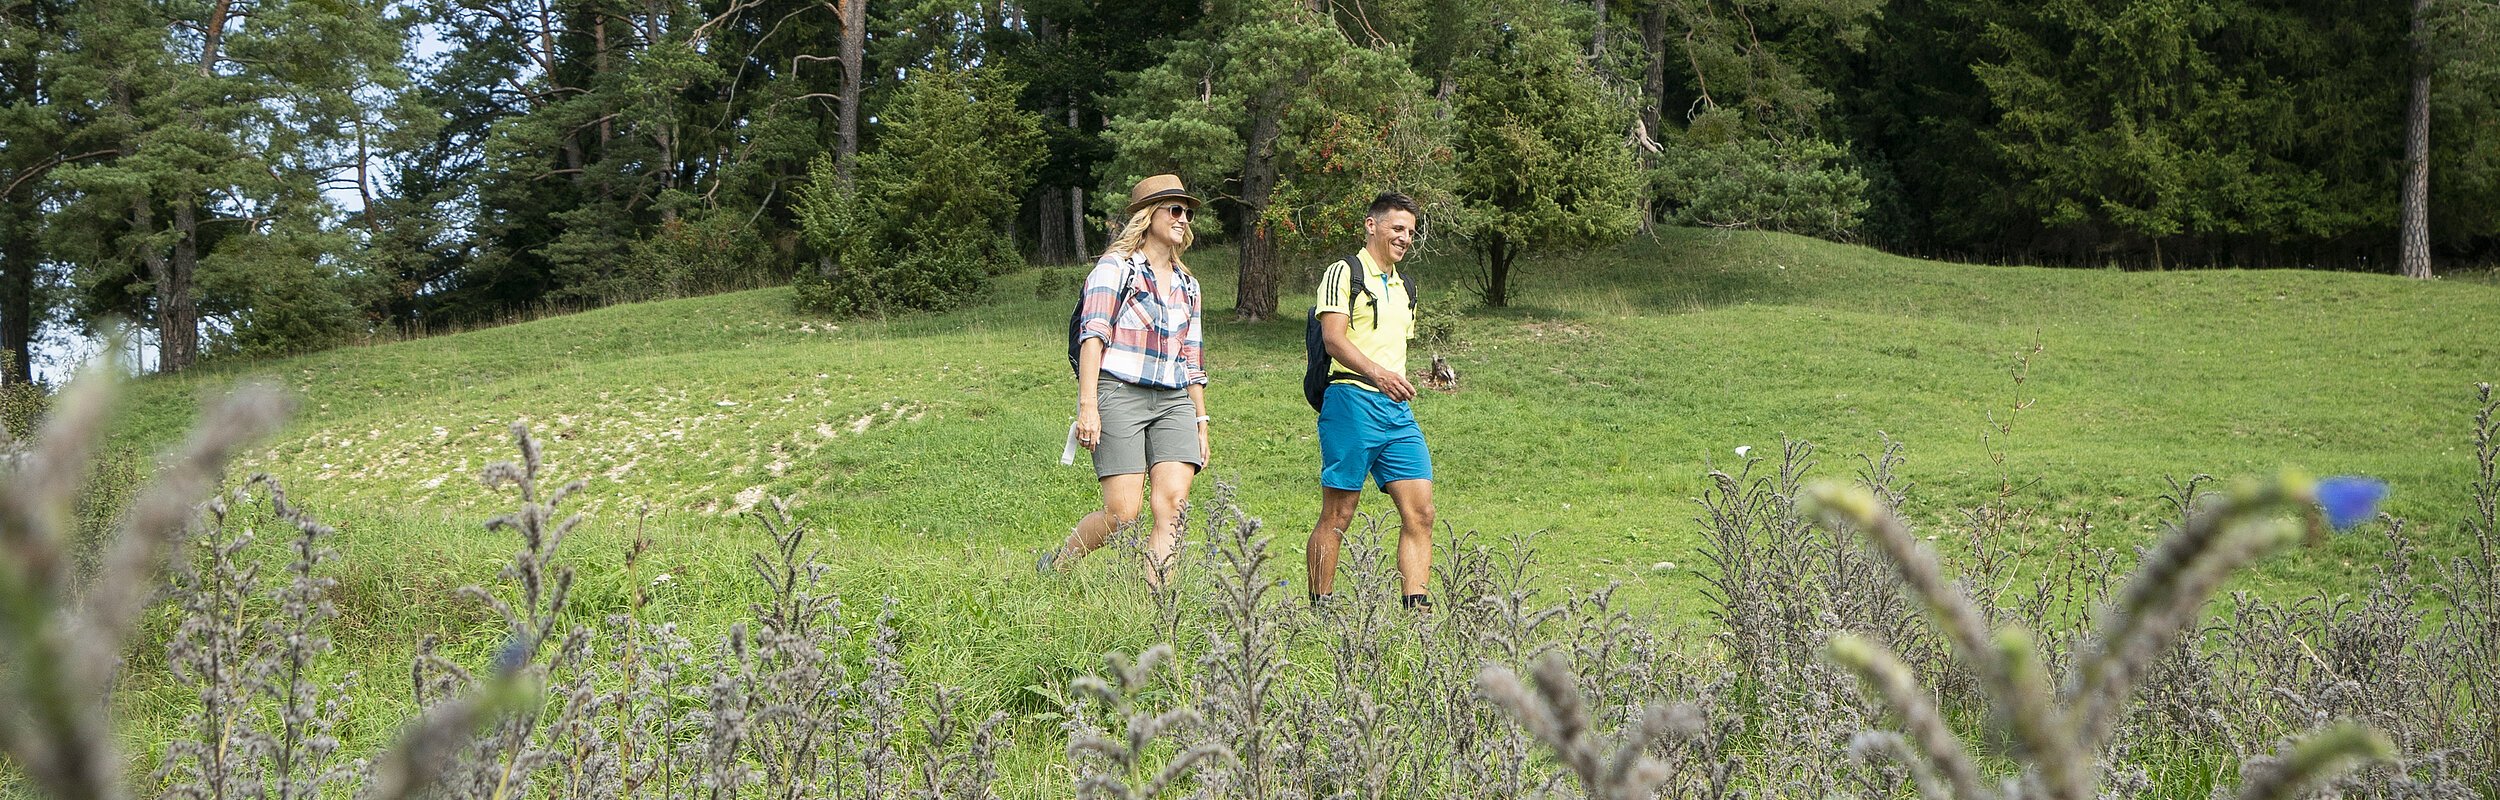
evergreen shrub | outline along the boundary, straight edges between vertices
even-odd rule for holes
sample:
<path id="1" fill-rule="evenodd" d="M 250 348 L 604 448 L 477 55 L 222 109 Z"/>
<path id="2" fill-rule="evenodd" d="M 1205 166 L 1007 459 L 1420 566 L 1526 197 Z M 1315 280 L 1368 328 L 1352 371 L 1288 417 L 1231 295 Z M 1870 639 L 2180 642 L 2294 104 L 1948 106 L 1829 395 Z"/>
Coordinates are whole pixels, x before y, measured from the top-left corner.
<path id="1" fill-rule="evenodd" d="M 1852 239 L 1868 210 L 1868 178 L 1848 163 L 1842 146 L 1817 138 L 1748 137 L 1699 142 L 1687 141 L 1668 144 L 1654 178 L 1667 210 L 1666 219 L 1674 223 L 1722 228 L 1750 228 L 1787 232 L 1838 240 Z"/>
<path id="2" fill-rule="evenodd" d="M 909 80 L 880 115 L 883 131 L 876 151 L 860 156 L 852 182 L 845 184 L 830 157 L 817 158 L 795 209 L 807 242 L 819 255 L 815 267 L 800 271 L 795 292 L 801 309 L 846 315 L 954 308 L 982 294 L 991 276 L 1022 268 L 1023 262 L 1006 231 L 1043 149 L 1038 117 L 1013 105 L 1021 87 L 986 69 L 956 70 L 940 69 Z"/>

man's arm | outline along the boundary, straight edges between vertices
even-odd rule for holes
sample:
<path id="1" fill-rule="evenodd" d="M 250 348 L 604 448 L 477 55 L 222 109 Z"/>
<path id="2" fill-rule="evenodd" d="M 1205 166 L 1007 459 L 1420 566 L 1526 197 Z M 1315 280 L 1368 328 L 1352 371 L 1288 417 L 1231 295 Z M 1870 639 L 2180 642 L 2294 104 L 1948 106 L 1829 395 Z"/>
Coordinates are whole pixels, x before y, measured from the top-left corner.
<path id="1" fill-rule="evenodd" d="M 1414 396 L 1415 390 L 1405 376 L 1383 368 L 1360 351 L 1348 337 L 1349 319 L 1347 314 L 1332 311 L 1319 314 L 1322 344 L 1333 359 L 1367 378 L 1389 398 L 1399 402 L 1406 402 Z"/>

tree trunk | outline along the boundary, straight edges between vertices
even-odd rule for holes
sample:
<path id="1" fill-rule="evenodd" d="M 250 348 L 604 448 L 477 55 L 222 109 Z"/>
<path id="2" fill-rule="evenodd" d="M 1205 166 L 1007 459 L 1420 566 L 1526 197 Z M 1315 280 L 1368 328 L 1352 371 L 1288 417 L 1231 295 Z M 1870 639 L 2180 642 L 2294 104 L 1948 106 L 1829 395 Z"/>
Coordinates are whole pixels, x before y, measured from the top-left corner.
<path id="1" fill-rule="evenodd" d="M 1081 262 L 1088 260 L 1093 251 L 1089 248 L 1087 217 L 1085 206 L 1084 189 L 1080 186 L 1070 186 L 1068 190 L 1067 204 L 1071 227 L 1071 244 L 1073 248 L 1074 260 Z"/>
<path id="2" fill-rule="evenodd" d="M 39 245 L 43 214 L 36 189 L 46 167 L 34 167 L 20 161 L 17 170 L 0 171 L 0 183 L 7 186 L 5 197 L 0 197 L 0 353 L 6 353 L 9 363 L 0 373 L 0 384 L 25 383 L 31 381 L 31 346 L 37 327 L 35 293 L 37 272 L 43 260 Z M 48 3 L 14 4 L 6 23 L 12 36 L 30 34 L 31 47 L 22 46 L 5 51 L 11 57 L 0 63 L 0 107 L 33 106 L 46 96 L 47 69 L 41 68 L 38 54 L 56 34 L 56 18 Z M 11 129 L 11 136 L 28 129 Z"/>
<path id="3" fill-rule="evenodd" d="M 184 370 L 196 362 L 198 351 L 198 317 L 195 284 L 198 261 L 198 225 L 195 208 L 188 203 L 176 204 L 174 222 L 177 234 L 171 258 L 162 261 L 166 268 L 155 278 L 160 342 L 159 370 L 168 373 Z"/>
<path id="4" fill-rule="evenodd" d="M 0 350 L 10 359 L 5 372 L 0 372 L 0 385 L 24 383 L 31 381 L 31 346 L 36 329 L 35 301 L 36 273 L 41 261 L 36 235 L 39 213 L 29 180 L 5 199 L 5 216 L 0 216 Z"/>
<path id="5" fill-rule="evenodd" d="M 2411 44 L 2412 58 L 2410 95 L 2406 111 L 2405 170 L 2400 193 L 2400 269 L 2403 276 L 2420 279 L 2433 277 L 2429 249 L 2428 215 L 2431 66 L 2429 61 L 2426 22 L 2430 0 L 2414 0 L 2412 5 Z"/>
<path id="6" fill-rule="evenodd" d="M 1490 234 L 1487 242 L 1488 258 L 1490 266 L 1484 299 L 1486 306 L 1496 308 L 1507 307 L 1507 281 L 1513 261 L 1517 254 L 1517 248 L 1512 246 L 1501 233 Z"/>
<path id="7" fill-rule="evenodd" d="M 1596 20 L 1591 37 L 1589 58 L 1598 59 L 1603 57 L 1605 49 L 1608 15 L 1608 0 L 1593 0 L 1593 8 Z"/>
<path id="8" fill-rule="evenodd" d="M 1277 286 L 1280 259 L 1275 234 L 1266 223 L 1254 221 L 1242 243 L 1235 318 L 1241 321 L 1262 321 L 1271 317 L 1278 305 Z"/>
<path id="9" fill-rule="evenodd" d="M 1035 205 L 1036 229 L 1036 259 L 1045 264 L 1063 264 L 1076 260 L 1073 249 L 1068 246 L 1067 230 L 1058 223 L 1064 216 L 1065 194 L 1056 186 L 1042 188 Z"/>
<path id="10" fill-rule="evenodd" d="M 197 66 L 201 77 L 213 77 L 221 54 L 222 35 L 233 10 L 231 0 L 218 0 L 211 4 L 207 21 L 202 30 L 202 56 Z"/>
<path id="11" fill-rule="evenodd" d="M 1273 153 L 1273 145 L 1281 133 L 1278 115 L 1281 97 L 1270 96 L 1252 104 L 1248 110 L 1254 121 L 1246 150 L 1241 200 L 1249 218 L 1248 233 L 1241 248 L 1235 316 L 1240 321 L 1262 321 L 1273 315 L 1278 305 L 1278 284 L 1281 268 L 1275 232 L 1263 218 L 1279 179 L 1279 168 Z"/>
<path id="12" fill-rule="evenodd" d="M 1661 154 L 1650 149 L 1665 139 L 1663 115 L 1665 96 L 1667 12 L 1661 3 L 1644 10 L 1640 16 L 1640 32 L 1645 61 L 1642 80 L 1639 120 L 1646 145 L 1639 154 L 1644 167 L 1654 169 L 1659 166 Z M 1656 193 L 1644 191 L 1640 199 L 1641 229 L 1644 234 L 1653 233 L 1658 221 Z"/>
<path id="13" fill-rule="evenodd" d="M 866 0 L 839 0 L 838 10 L 842 27 L 839 55 L 843 68 L 842 82 L 837 96 L 838 112 L 838 147 L 836 157 L 837 180 L 846 187 L 852 184 L 854 163 L 859 149 L 858 122 L 861 95 L 861 78 L 864 65 L 864 41 L 866 17 Z"/>
<path id="14" fill-rule="evenodd" d="M 607 33 L 607 14 L 599 13 L 595 16 L 594 35 L 594 69 L 599 76 L 607 76 L 612 74 L 609 69 L 609 45 Z M 603 155 L 607 151 L 607 147 L 613 138 L 613 116 L 603 116 L 599 123 L 599 141 Z"/>
<path id="15" fill-rule="evenodd" d="M 1663 105 L 1666 88 L 1665 83 L 1667 12 L 1663 7 L 1652 7 L 1641 14 L 1641 31 L 1646 59 L 1642 88 L 1641 120 L 1647 133 L 1654 139 L 1663 138 Z"/>
<path id="16" fill-rule="evenodd" d="M 190 365 L 196 350 L 197 328 L 196 303 L 190 286 L 196 264 L 196 247 L 187 235 L 176 241 L 174 258 L 155 246 L 141 246 L 139 252 L 153 290 L 159 334 L 159 372 L 176 372 Z M 134 236 L 145 237 L 155 233 L 154 207 L 151 198 L 143 196 L 133 201 L 131 222 Z M 197 228 L 190 209 L 178 207 L 176 222 L 177 231 Z"/>
<path id="17" fill-rule="evenodd" d="M 1071 229 L 1071 240 L 1074 250 L 1074 260 L 1080 262 L 1086 261 L 1089 254 L 1084 190 L 1082 186 L 1069 186 L 1068 191 L 1068 210 Z M 1069 128 L 1081 137 L 1082 133 L 1079 110 L 1072 100 L 1066 114 Z"/>

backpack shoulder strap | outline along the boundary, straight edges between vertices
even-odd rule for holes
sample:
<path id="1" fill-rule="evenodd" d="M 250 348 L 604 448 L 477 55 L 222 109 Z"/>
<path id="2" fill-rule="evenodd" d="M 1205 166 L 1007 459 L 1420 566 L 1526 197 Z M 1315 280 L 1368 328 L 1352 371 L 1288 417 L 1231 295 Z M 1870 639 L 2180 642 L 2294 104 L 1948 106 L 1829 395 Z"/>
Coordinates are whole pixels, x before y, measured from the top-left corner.
<path id="1" fill-rule="evenodd" d="M 1369 289 L 1367 273 L 1363 269 L 1359 254 L 1345 258 L 1344 263 L 1349 267 L 1349 279 L 1353 292 L 1371 301 L 1375 312 L 1374 325 L 1375 331 L 1379 324 L 1379 298 Z M 1413 289 L 1411 284 L 1407 284 L 1408 298 L 1411 306 L 1413 299 Z M 1349 297 L 1349 308 L 1353 305 Z"/>
<path id="2" fill-rule="evenodd" d="M 1120 306 L 1125 303 L 1132 292 L 1130 285 L 1134 267 L 1122 259 L 1122 270 L 1114 288 L 1114 302 L 1111 310 L 1112 324 L 1116 326 Z M 1081 285 L 1079 299 L 1071 318 L 1071 341 L 1072 359 L 1080 330 L 1083 313 L 1085 288 Z"/>
<path id="3" fill-rule="evenodd" d="M 1371 295 L 1359 256 L 1349 256 L 1340 260 L 1347 268 L 1349 287 L 1348 305 L 1350 310 L 1354 296 L 1367 296 Z"/>
<path id="4" fill-rule="evenodd" d="M 1132 288 L 1137 267 L 1125 256 L 1120 259 L 1121 271 L 1115 284 L 1114 301 L 1112 312 L 1115 324 L 1120 308 L 1134 292 Z"/>

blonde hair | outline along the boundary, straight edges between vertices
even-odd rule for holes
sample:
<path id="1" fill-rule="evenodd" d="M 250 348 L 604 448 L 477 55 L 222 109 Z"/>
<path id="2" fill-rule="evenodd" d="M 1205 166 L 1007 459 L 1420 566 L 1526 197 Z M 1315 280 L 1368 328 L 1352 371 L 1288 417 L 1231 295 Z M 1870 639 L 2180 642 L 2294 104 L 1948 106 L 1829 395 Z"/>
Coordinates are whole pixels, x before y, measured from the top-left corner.
<path id="1" fill-rule="evenodd" d="M 1115 254 L 1132 254 L 1137 252 L 1150 225 L 1154 213 L 1163 204 L 1156 204 L 1140 210 L 1132 214 L 1128 221 L 1118 229 L 1104 253 L 1105 257 Z M 1194 244 L 1195 233 L 1193 224 L 1184 227 L 1182 239 L 1173 249 L 1174 266 L 1186 275 L 1190 273 L 1182 259 L 1183 254 Z"/>

